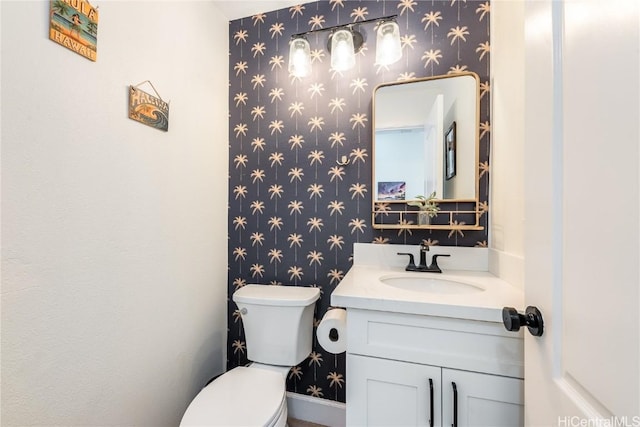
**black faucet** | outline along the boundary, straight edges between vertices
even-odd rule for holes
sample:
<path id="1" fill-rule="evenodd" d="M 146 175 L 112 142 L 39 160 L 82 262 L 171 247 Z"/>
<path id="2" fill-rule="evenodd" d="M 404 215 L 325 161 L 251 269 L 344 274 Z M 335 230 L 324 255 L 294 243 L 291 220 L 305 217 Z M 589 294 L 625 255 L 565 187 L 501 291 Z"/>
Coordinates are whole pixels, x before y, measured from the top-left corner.
<path id="1" fill-rule="evenodd" d="M 427 245 L 421 244 L 420 247 L 420 257 L 419 268 L 423 269 L 427 269 L 428 268 L 426 264 L 426 255 L 428 251 L 429 253 L 430 247 Z"/>
<path id="2" fill-rule="evenodd" d="M 429 246 L 425 245 L 420 245 L 420 258 L 419 265 L 416 266 L 413 254 L 409 253 L 396 253 L 399 255 L 409 255 L 409 263 L 405 269 L 407 271 L 426 272 L 443 273 L 437 263 L 437 258 L 445 256 L 445 257 L 449 257 L 449 254 L 433 254 L 431 263 L 428 267 L 426 264 L 426 254 L 429 250 Z"/>

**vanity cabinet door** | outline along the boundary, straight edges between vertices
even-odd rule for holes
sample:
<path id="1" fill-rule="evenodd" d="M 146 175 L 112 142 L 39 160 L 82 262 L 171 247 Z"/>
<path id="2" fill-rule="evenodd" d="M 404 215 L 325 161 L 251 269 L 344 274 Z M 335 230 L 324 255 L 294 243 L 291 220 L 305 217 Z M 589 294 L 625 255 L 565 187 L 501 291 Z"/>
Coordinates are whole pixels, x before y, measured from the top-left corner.
<path id="1" fill-rule="evenodd" d="M 440 426 L 441 394 L 441 368 L 425 365 L 347 354 L 347 370 L 349 377 L 349 384 L 346 398 L 347 402 L 346 419 L 348 426 Z"/>
<path id="2" fill-rule="evenodd" d="M 520 379 L 442 368 L 442 417 L 444 426 L 465 427 L 469 426 L 506 427 L 524 426 L 524 381 Z M 457 422 L 454 421 L 454 409 L 456 405 L 457 399 Z M 454 393 L 454 383 L 456 391 Z"/>

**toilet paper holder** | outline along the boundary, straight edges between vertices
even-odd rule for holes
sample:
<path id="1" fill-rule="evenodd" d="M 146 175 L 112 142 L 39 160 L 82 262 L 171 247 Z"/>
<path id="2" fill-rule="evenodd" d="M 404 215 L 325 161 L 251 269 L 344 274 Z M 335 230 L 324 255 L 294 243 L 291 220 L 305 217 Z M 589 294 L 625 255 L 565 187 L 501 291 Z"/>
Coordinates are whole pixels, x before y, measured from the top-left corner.
<path id="1" fill-rule="evenodd" d="M 336 354 L 342 353 L 346 351 L 347 332 L 346 322 L 347 312 L 344 308 L 331 308 L 323 316 L 317 328 L 316 332 L 318 343 L 323 349 L 329 353 Z"/>

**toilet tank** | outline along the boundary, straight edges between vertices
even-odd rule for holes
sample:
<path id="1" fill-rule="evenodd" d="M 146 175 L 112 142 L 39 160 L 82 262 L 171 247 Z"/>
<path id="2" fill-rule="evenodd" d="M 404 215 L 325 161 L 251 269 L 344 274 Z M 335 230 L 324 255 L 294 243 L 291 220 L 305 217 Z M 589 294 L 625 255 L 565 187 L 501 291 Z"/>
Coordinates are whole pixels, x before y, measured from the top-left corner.
<path id="1" fill-rule="evenodd" d="M 295 366 L 304 360 L 311 352 L 313 335 L 313 318 L 315 303 L 320 293 L 318 288 L 289 286 L 257 285 L 246 285 L 235 292 L 232 298 L 239 308 L 245 332 L 248 359 L 258 363 L 286 366 Z"/>

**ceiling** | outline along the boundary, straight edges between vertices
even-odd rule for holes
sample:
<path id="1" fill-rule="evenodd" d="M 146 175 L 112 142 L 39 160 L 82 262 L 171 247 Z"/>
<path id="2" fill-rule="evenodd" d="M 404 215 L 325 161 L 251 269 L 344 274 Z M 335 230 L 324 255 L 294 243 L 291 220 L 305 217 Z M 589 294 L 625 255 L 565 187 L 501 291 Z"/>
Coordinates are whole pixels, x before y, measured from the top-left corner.
<path id="1" fill-rule="evenodd" d="M 231 1 L 213 0 L 213 2 L 229 20 L 233 20 L 250 16 L 260 13 L 286 8 L 303 3 L 301 0 L 235 0 Z"/>

